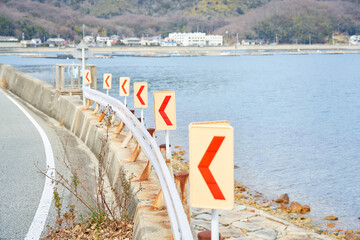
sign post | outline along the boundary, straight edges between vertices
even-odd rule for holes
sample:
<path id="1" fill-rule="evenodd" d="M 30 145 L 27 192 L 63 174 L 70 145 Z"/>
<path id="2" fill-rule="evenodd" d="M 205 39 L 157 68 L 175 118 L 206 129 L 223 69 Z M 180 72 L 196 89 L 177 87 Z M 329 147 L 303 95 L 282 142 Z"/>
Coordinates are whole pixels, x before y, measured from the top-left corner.
<path id="1" fill-rule="evenodd" d="M 120 90 L 119 92 L 120 96 L 124 96 L 125 97 L 124 99 L 124 103 L 125 107 L 127 105 L 126 98 L 128 96 L 130 96 L 130 77 L 120 77 Z"/>
<path id="2" fill-rule="evenodd" d="M 103 89 L 106 89 L 107 91 L 107 95 L 109 95 L 109 89 L 111 89 L 112 79 L 112 74 L 110 74 L 104 73 L 103 78 Z"/>
<path id="3" fill-rule="evenodd" d="M 92 52 L 90 51 L 88 46 L 87 46 L 83 40 L 80 43 L 73 52 L 74 59 L 75 58 L 79 60 L 81 59 L 82 65 L 80 66 L 82 66 L 81 70 L 82 74 L 81 76 L 84 76 L 84 74 L 86 63 L 86 59 L 92 56 Z M 85 81 L 83 77 L 82 85 L 83 89 L 85 86 Z M 85 106 L 85 98 L 83 98 L 83 102 Z"/>
<path id="4" fill-rule="evenodd" d="M 190 202 L 192 207 L 212 209 L 211 240 L 219 239 L 219 209 L 228 210 L 233 209 L 234 201 L 234 136 L 233 129 L 227 121 L 214 122 L 192 123 L 189 126 L 189 146 L 190 168 Z"/>
<path id="5" fill-rule="evenodd" d="M 154 104 L 155 126 L 156 130 L 166 130 L 166 157 L 170 162 L 171 156 L 169 138 L 169 130 L 176 130 L 176 114 L 175 95 L 175 91 L 154 91 Z"/>
<path id="6" fill-rule="evenodd" d="M 82 79 L 84 80 L 85 84 L 91 84 L 92 79 L 91 76 L 90 70 L 86 70 L 83 72 Z"/>
<path id="7" fill-rule="evenodd" d="M 141 123 L 144 124 L 144 118 L 143 109 L 148 107 L 148 91 L 147 82 L 134 82 L 134 107 L 137 108 L 141 108 Z"/>

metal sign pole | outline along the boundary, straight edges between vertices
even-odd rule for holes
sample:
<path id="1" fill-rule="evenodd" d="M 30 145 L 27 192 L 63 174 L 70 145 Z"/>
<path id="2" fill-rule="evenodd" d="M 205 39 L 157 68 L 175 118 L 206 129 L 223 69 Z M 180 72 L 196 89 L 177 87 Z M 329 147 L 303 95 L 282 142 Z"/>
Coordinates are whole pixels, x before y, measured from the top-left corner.
<path id="1" fill-rule="evenodd" d="M 169 159 L 171 158 L 170 148 L 169 137 L 169 130 L 166 130 L 166 158 Z"/>
<path id="2" fill-rule="evenodd" d="M 106 94 L 109 95 L 109 89 L 107 89 Z"/>
<path id="3" fill-rule="evenodd" d="M 127 97 L 125 95 L 124 101 L 124 105 L 127 106 Z"/>
<path id="4" fill-rule="evenodd" d="M 219 210 L 217 209 L 213 209 L 212 212 L 211 229 L 211 240 L 219 240 Z"/>
<path id="5" fill-rule="evenodd" d="M 143 108 L 141 108 L 141 122 L 144 126 L 144 117 Z"/>
<path id="6" fill-rule="evenodd" d="M 84 90 L 85 84 L 85 80 L 83 75 L 85 70 L 85 48 L 83 47 L 81 48 L 82 54 L 82 86 Z M 86 103 L 86 101 L 84 97 L 83 98 L 83 105 L 87 104 Z"/>

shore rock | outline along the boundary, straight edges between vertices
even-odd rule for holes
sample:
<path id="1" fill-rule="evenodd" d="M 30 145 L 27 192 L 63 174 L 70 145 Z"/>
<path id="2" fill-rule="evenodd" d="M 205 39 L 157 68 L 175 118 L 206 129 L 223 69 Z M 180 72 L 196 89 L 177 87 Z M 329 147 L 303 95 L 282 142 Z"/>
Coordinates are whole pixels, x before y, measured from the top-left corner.
<path id="1" fill-rule="evenodd" d="M 347 235 L 346 233 L 345 240 L 360 240 L 360 237 L 353 233 L 348 233 Z"/>
<path id="2" fill-rule="evenodd" d="M 310 212 L 311 208 L 310 210 L 310 206 L 306 205 L 304 205 L 302 210 L 301 213 L 306 213 Z"/>
<path id="3" fill-rule="evenodd" d="M 282 203 L 281 204 L 280 210 L 281 209 L 283 211 L 288 212 L 288 209 L 286 204 Z"/>
<path id="4" fill-rule="evenodd" d="M 246 191 L 246 187 L 242 184 L 239 182 L 237 182 L 235 186 L 235 191 L 239 192 L 243 192 Z"/>
<path id="5" fill-rule="evenodd" d="M 292 212 L 298 213 L 302 213 L 302 209 L 305 207 L 299 203 L 295 201 L 294 201 L 292 202 L 291 203 L 289 207 L 289 210 Z"/>
<path id="6" fill-rule="evenodd" d="M 240 193 L 236 193 L 238 194 L 235 194 L 235 199 L 237 200 L 245 198 L 245 195 Z"/>
<path id="7" fill-rule="evenodd" d="M 338 220 L 338 217 L 334 216 L 328 216 L 323 218 L 325 219 L 323 220 L 329 220 L 334 221 Z"/>
<path id="8" fill-rule="evenodd" d="M 288 204 L 289 202 L 289 198 L 288 194 L 284 193 L 286 194 L 282 194 L 275 202 L 277 203 L 281 203 Z"/>

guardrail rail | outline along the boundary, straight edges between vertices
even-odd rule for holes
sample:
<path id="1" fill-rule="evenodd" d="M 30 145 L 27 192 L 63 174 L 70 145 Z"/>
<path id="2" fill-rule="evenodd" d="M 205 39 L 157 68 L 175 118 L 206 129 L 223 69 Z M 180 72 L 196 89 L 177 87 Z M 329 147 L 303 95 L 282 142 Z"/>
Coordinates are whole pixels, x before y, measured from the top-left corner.
<path id="1" fill-rule="evenodd" d="M 155 140 L 149 133 L 145 127 L 122 102 L 110 96 L 95 90 L 91 89 L 88 87 L 84 87 L 83 92 L 83 97 L 91 100 L 103 106 L 109 106 L 114 110 L 116 114 L 125 124 L 135 137 L 154 168 L 158 177 L 162 190 L 171 224 L 174 239 L 179 240 L 192 240 L 193 237 L 189 223 L 183 207 L 173 179 L 166 165 L 165 161 Z"/>

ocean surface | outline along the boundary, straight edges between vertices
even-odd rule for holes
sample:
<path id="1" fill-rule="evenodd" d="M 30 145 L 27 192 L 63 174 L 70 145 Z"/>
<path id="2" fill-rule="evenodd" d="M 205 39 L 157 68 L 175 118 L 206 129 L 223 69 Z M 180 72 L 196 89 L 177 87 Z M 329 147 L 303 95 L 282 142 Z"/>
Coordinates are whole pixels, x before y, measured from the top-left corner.
<path id="1" fill-rule="evenodd" d="M 235 170 L 235 178 L 254 190 L 261 192 L 269 199 L 275 199 L 283 193 L 288 193 L 291 200 L 312 206 L 310 217 L 319 221 L 325 216 L 332 215 L 339 217 L 337 226 L 360 229 L 360 173 L 360 54 L 317 55 L 290 55 L 215 57 L 208 56 L 200 57 L 117 57 L 109 59 L 90 59 L 89 63 L 97 65 L 98 87 L 102 88 L 102 73 L 113 73 L 113 88 L 109 93 L 118 98 L 119 87 L 118 80 L 120 76 L 130 76 L 132 81 L 148 81 L 150 108 L 145 110 L 145 122 L 148 127 L 154 126 L 151 92 L 157 90 L 174 90 L 176 94 L 177 122 L 177 130 L 170 133 L 170 141 L 173 146 L 179 145 L 188 150 L 188 126 L 190 122 L 222 120 L 229 120 L 235 131 L 235 164 L 240 167 Z M 11 64 L 16 68 L 51 84 L 55 83 L 55 63 L 76 63 L 76 60 L 29 58 L 9 55 L 0 57 L 0 63 Z M 160 143 L 164 143 L 164 133 L 158 131 L 156 140 Z M 133 95 L 127 101 L 132 109 Z M 136 114 L 140 116 L 140 110 Z"/>

